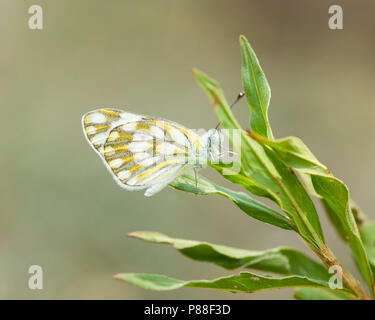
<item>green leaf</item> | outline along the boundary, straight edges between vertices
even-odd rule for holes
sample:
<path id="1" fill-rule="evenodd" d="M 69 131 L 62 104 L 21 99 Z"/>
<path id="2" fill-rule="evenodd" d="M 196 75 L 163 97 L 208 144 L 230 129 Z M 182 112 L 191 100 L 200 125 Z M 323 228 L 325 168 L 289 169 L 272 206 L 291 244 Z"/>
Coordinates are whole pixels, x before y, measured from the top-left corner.
<path id="1" fill-rule="evenodd" d="M 187 282 L 171 278 L 164 275 L 142 274 L 126 273 L 122 273 L 124 274 L 119 274 L 115 275 L 116 279 L 125 281 L 134 285 L 150 290 L 156 290 L 160 291 L 177 289 L 183 287 Z"/>
<path id="2" fill-rule="evenodd" d="M 296 169 L 307 169 L 314 170 L 320 173 L 329 173 L 326 167 L 318 161 L 318 160 L 303 142 L 302 140 L 296 137 L 289 137 L 277 140 L 272 140 L 265 138 L 258 134 L 254 132 L 250 132 L 249 135 L 255 140 L 264 145 L 270 146 L 277 154 L 282 160 L 285 163 L 289 166 Z"/>
<path id="3" fill-rule="evenodd" d="M 161 233 L 155 232 L 139 231 L 141 232 L 133 232 L 127 235 L 132 237 L 153 243 L 171 245 L 183 255 L 196 261 L 212 263 L 229 270 L 240 268 L 246 268 L 272 272 L 287 275 L 294 275 L 307 276 L 313 279 L 328 281 L 330 276 L 326 268 L 321 264 L 317 262 L 298 251 L 288 248 L 283 247 L 261 251 L 256 251 L 240 249 L 198 241 L 172 238 Z"/>
<path id="4" fill-rule="evenodd" d="M 299 300 L 352 300 L 352 296 L 346 293 L 330 289 L 322 288 L 299 288 L 294 290 L 294 297 Z"/>
<path id="5" fill-rule="evenodd" d="M 325 201 L 331 212 L 336 214 L 341 223 L 347 237 L 348 237 L 350 246 L 354 257 L 362 274 L 371 290 L 374 290 L 374 280 L 373 275 L 365 249 L 362 242 L 360 234 L 349 204 L 349 191 L 344 183 L 332 176 L 313 174 L 311 175 L 314 188 L 316 191 Z"/>
<path id="6" fill-rule="evenodd" d="M 249 272 L 243 272 L 239 274 L 210 280 L 184 281 L 171 278 L 163 275 L 124 273 L 115 275 L 115 278 L 146 289 L 155 290 L 171 290 L 184 287 L 208 288 L 236 292 L 252 292 L 270 289 L 293 287 L 306 287 L 324 289 L 323 291 L 302 292 L 297 291 L 296 297 L 301 299 L 309 297 L 316 300 L 319 292 L 322 299 L 329 298 L 343 299 L 353 297 L 349 290 L 330 290 L 328 282 L 330 276 L 324 266 L 301 253 L 295 250 L 287 248 L 279 248 L 261 251 L 253 251 L 233 248 L 231 247 L 190 240 L 172 238 L 166 235 L 156 232 L 143 232 L 132 232 L 128 236 L 154 243 L 159 243 L 171 245 L 184 255 L 197 261 L 208 262 L 228 269 L 243 268 L 249 268 L 289 275 L 282 277 L 275 277 L 264 275 L 259 275 Z"/>
<path id="7" fill-rule="evenodd" d="M 145 274 L 135 273 L 125 273 L 117 274 L 115 278 L 146 289 L 163 291 L 177 289 L 183 287 L 187 287 L 204 288 L 222 290 L 233 292 L 244 292 L 249 293 L 259 291 L 292 287 L 305 287 L 328 288 L 328 283 L 323 281 L 309 279 L 309 278 L 301 276 L 292 276 L 280 277 L 262 276 L 248 272 L 242 272 L 238 275 L 234 275 L 210 280 L 201 280 L 185 281 L 179 280 L 162 275 Z"/>
<path id="8" fill-rule="evenodd" d="M 375 276 L 375 221 L 369 219 L 363 212 L 356 204 L 353 200 L 350 200 L 350 207 L 354 217 L 357 223 L 363 244 L 367 253 L 372 270 Z"/>
<path id="9" fill-rule="evenodd" d="M 240 36 L 240 41 L 242 57 L 242 67 L 241 69 L 243 86 L 248 103 L 251 111 L 250 126 L 253 131 L 261 135 L 272 139 L 272 132 L 270 127 L 267 113 L 271 95 L 271 91 L 268 82 L 256 56 L 248 41 L 244 36 Z"/>
<path id="10" fill-rule="evenodd" d="M 241 127 L 234 117 L 228 105 L 228 103 L 220 86 L 219 83 L 202 72 L 196 69 L 193 69 L 193 74 L 198 83 L 199 83 L 206 93 L 220 121 L 222 127 L 228 129 L 237 129 Z"/>
<path id="11" fill-rule="evenodd" d="M 349 193 L 348 189 L 344 183 L 335 177 L 326 170 L 325 166 L 320 164 L 301 140 L 294 138 L 290 138 L 273 141 L 255 134 L 251 135 L 260 143 L 273 149 L 280 159 L 288 166 L 301 172 L 305 175 L 309 175 L 311 180 L 311 186 L 315 192 L 321 199 L 330 219 L 343 239 L 347 239 L 359 268 L 367 283 L 370 289 L 374 290 L 374 282 L 373 273 L 354 217 L 351 209 Z"/>
<path id="12" fill-rule="evenodd" d="M 237 172 L 230 168 L 229 169 L 229 165 L 223 163 L 217 164 L 209 163 L 209 165 L 216 170 L 229 181 L 233 183 L 241 185 L 243 187 L 251 193 L 258 196 L 266 197 L 278 203 L 277 195 L 270 190 L 258 184 L 247 176 L 242 172 Z"/>
<path id="13" fill-rule="evenodd" d="M 253 199 L 249 196 L 241 192 L 236 192 L 226 188 L 216 185 L 205 178 L 199 175 L 196 182 L 194 175 L 185 174 L 174 181 L 171 186 L 179 190 L 189 192 L 200 195 L 218 194 L 231 200 L 244 212 L 255 219 L 287 230 L 296 230 L 296 227 L 292 220 L 274 210 L 262 203 Z"/>
<path id="14" fill-rule="evenodd" d="M 375 272 L 375 222 L 370 220 L 363 222 L 359 227 L 359 231 L 366 251 L 374 274 Z"/>
<path id="15" fill-rule="evenodd" d="M 324 243 L 324 238 L 317 212 L 311 199 L 295 174 L 289 170 L 289 168 L 273 154 L 272 150 L 263 148 L 258 142 L 248 136 L 248 134 L 241 129 L 238 123 L 233 116 L 219 84 L 200 71 L 194 69 L 194 74 L 197 80 L 207 94 L 215 110 L 223 128 L 239 130 L 240 139 L 234 139 L 231 133 L 228 137 L 232 144 L 234 149 L 241 158 L 241 170 L 238 176 L 224 175 L 222 176 L 233 182 L 239 183 L 250 192 L 254 192 L 256 186 L 257 194 L 262 193 L 273 199 L 289 217 L 293 219 L 301 235 L 313 246 L 318 247 Z M 243 177 L 247 178 L 245 184 Z"/>
<path id="16" fill-rule="evenodd" d="M 330 206 L 325 199 L 321 199 L 322 204 L 329 219 L 332 224 L 340 237 L 344 242 L 348 242 L 349 238 L 345 229 L 344 228 L 340 218 L 336 213 Z"/>

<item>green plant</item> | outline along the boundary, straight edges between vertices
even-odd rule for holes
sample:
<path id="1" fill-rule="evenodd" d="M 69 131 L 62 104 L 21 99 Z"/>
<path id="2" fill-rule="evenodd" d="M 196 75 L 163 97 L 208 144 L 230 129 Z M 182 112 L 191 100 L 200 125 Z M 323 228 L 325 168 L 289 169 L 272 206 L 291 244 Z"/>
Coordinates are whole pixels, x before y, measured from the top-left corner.
<path id="1" fill-rule="evenodd" d="M 375 222 L 370 221 L 354 204 L 344 183 L 332 175 L 299 138 L 289 137 L 282 139 L 274 139 L 267 115 L 270 98 L 270 88 L 256 56 L 245 36 L 241 36 L 240 41 L 242 56 L 242 79 L 245 95 L 251 111 L 250 126 L 251 130 L 245 131 L 241 128 L 233 115 L 222 90 L 217 82 L 198 70 L 193 70 L 194 76 L 208 96 L 224 129 L 240 129 L 241 142 L 236 142 L 230 134 L 229 138 L 235 151 L 241 154 L 240 172 L 229 175 L 223 171 L 230 170 L 224 163 L 210 165 L 231 182 L 240 185 L 251 194 L 271 199 L 278 205 L 283 213 L 277 212 L 266 205 L 253 199 L 246 193 L 236 192 L 217 185 L 200 176 L 197 183 L 194 176 L 183 175 L 170 185 L 176 189 L 201 195 L 217 194 L 232 200 L 240 209 L 253 218 L 286 230 L 296 232 L 321 261 L 321 264 L 291 248 L 278 248 L 262 251 L 250 251 L 202 242 L 172 238 L 156 232 L 133 232 L 130 236 L 151 242 L 169 244 L 189 258 L 215 264 L 226 269 L 251 269 L 275 273 L 281 276 L 261 275 L 246 271 L 239 274 L 212 280 L 183 281 L 160 275 L 122 273 L 115 277 L 146 289 L 169 290 L 184 287 L 210 288 L 235 292 L 247 292 L 288 287 L 296 287 L 295 294 L 296 299 L 371 299 L 375 293 L 374 277 L 375 263 Z M 326 244 L 315 205 L 309 196 L 314 196 L 320 199 L 330 220 L 341 237 L 350 247 L 358 267 L 368 287 L 368 292 L 364 289 L 359 281 L 346 271 Z M 332 275 L 328 271 L 331 266 L 337 266 L 342 274 L 343 287 L 334 289 L 329 284 L 329 280 Z"/>

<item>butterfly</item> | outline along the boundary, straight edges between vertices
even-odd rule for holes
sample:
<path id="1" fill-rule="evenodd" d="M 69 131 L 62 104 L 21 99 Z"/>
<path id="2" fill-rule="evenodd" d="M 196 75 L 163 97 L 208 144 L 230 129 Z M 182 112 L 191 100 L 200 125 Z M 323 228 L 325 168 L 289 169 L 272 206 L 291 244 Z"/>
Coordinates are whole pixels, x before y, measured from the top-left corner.
<path id="1" fill-rule="evenodd" d="M 194 131 L 174 122 L 158 118 L 127 112 L 120 110 L 107 108 L 90 111 L 82 116 L 82 126 L 84 134 L 89 144 L 100 157 L 119 186 L 127 190 L 137 190 L 146 189 L 144 196 L 151 196 L 158 192 L 187 171 L 192 170 L 196 171 L 206 166 L 207 162 L 215 162 L 220 161 L 223 138 L 223 133 L 214 128 L 200 135 Z"/>

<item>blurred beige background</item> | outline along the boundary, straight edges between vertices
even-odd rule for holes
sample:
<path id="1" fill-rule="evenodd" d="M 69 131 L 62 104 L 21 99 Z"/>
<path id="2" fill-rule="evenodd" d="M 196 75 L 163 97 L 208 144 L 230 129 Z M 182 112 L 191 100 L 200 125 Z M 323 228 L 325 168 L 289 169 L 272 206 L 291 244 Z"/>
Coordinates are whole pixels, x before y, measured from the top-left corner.
<path id="1" fill-rule="evenodd" d="M 108 299 L 215 299 L 290 299 L 293 290 L 266 292 L 249 295 L 190 289 L 167 292 L 150 292 L 112 279 L 116 272 L 141 272 L 160 273 L 181 279 L 209 279 L 230 273 L 213 266 L 189 261 L 169 247 L 149 244 L 125 237 L 126 233 L 139 230 L 159 231 L 175 237 L 202 240 L 243 248 L 262 249 L 286 245 L 308 252 L 303 243 L 292 233 L 252 220 L 227 200 L 218 196 L 200 197 L 168 189 L 151 198 L 145 198 L 142 192 L 127 193 L 116 185 L 96 154 L 88 146 L 81 131 L 80 120 L 82 114 L 98 106 L 111 106 L 174 120 L 192 128 L 212 128 L 217 120 L 204 94 L 194 81 L 189 69 L 198 67 L 220 81 L 230 101 L 241 90 L 239 34 L 245 34 L 256 51 L 272 88 L 270 118 L 275 136 L 297 135 L 307 143 L 319 159 L 348 184 L 353 197 L 369 216 L 375 217 L 373 200 L 375 147 L 374 60 L 375 3 L 371 1 L 233 1 L 101 1 L 85 0 L 46 1 L 38 0 L 28 1 L 1 0 L 0 36 L 1 40 L 0 61 L 1 148 L 0 213 L 0 299 Z M 328 243 L 346 266 L 357 275 L 348 249 L 341 243 L 321 213 Z M 28 7 L 35 3 L 44 8 L 44 30 L 34 32 L 28 28 Z M 333 31 L 328 28 L 328 6 L 341 3 L 344 10 L 344 30 Z M 28 269 L 34 263 L 44 268 L 44 290 L 28 290 Z M 248 126 L 248 109 L 244 101 L 234 110 L 244 127 Z M 222 184 L 227 183 L 211 169 L 206 169 L 203 174 Z"/>

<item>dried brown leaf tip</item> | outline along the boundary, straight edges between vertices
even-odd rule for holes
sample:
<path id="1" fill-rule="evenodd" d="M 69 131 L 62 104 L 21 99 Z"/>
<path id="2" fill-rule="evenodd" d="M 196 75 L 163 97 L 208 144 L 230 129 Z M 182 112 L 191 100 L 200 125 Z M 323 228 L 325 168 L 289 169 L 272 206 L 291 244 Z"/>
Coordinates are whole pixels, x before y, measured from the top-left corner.
<path id="1" fill-rule="evenodd" d="M 212 92 L 213 98 L 212 105 L 215 111 L 217 109 L 218 105 L 221 101 L 220 97 L 218 96 L 216 92 Z"/>

